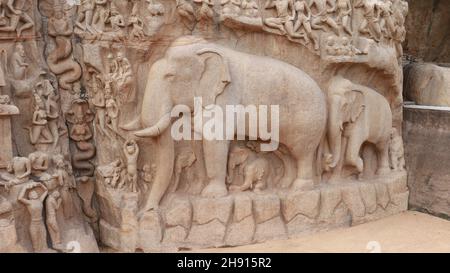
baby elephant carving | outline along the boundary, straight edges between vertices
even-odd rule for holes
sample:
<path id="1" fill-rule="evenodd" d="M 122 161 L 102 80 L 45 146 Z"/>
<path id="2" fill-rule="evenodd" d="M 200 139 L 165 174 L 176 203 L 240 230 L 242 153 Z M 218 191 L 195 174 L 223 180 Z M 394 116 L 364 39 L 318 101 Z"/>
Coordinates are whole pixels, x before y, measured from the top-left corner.
<path id="1" fill-rule="evenodd" d="M 238 166 L 238 173 L 244 177 L 244 183 L 241 185 L 233 185 L 229 187 L 232 192 L 240 192 L 252 189 L 255 191 L 260 191 L 264 190 L 267 186 L 267 178 L 269 175 L 269 163 L 267 159 L 259 155 L 247 147 L 238 146 L 234 146 L 231 150 L 229 158 L 228 167 L 228 176 L 227 180 L 230 184 L 234 179 L 235 170 Z"/>

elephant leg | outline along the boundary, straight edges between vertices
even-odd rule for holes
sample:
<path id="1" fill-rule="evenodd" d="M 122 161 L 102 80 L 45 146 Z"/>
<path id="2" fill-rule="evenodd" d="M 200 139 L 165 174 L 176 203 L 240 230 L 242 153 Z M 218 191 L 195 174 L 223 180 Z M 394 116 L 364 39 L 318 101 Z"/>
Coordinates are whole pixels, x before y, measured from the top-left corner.
<path id="1" fill-rule="evenodd" d="M 356 137 L 350 137 L 348 140 L 346 152 L 346 164 L 349 165 L 356 167 L 357 170 L 359 174 L 363 172 L 364 167 L 364 163 L 362 158 L 361 158 L 359 154 L 361 149 L 361 147 L 364 142 L 365 141 L 361 139 Z"/>
<path id="2" fill-rule="evenodd" d="M 295 148 L 292 153 L 297 160 L 297 177 L 292 186 L 296 190 L 311 190 L 314 186 L 313 176 L 314 172 L 313 170 L 314 154 L 313 152 L 306 153 L 302 151 L 301 147 L 298 147 L 298 153 Z"/>
<path id="3" fill-rule="evenodd" d="M 389 159 L 389 148 L 388 141 L 381 141 L 383 142 L 377 144 L 376 147 L 378 151 L 378 165 L 377 174 L 380 175 L 386 174 L 390 172 Z"/>
<path id="4" fill-rule="evenodd" d="M 230 190 L 233 192 L 242 192 L 247 190 L 251 188 L 252 187 L 253 179 L 253 174 L 248 172 L 247 171 L 244 175 L 244 183 L 240 186 L 234 186 L 234 185 L 230 187 Z"/>
<path id="5" fill-rule="evenodd" d="M 228 192 L 226 187 L 227 163 L 229 147 L 229 141 L 213 141 L 203 140 L 203 149 L 205 161 L 206 171 L 208 181 L 208 185 L 204 188 L 202 192 L 202 196 L 211 198 L 227 196 Z"/>

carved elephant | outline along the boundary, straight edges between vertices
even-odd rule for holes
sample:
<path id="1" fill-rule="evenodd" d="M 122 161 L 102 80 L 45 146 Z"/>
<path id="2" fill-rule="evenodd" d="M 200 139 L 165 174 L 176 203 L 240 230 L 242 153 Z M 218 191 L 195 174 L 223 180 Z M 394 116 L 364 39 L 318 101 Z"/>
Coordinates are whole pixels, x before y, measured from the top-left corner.
<path id="1" fill-rule="evenodd" d="M 142 102 L 142 109 L 137 120 L 123 126 L 124 130 L 133 131 L 137 137 L 154 137 L 159 147 L 157 159 L 161 163 L 157 168 L 153 187 L 149 194 L 145 210 L 149 210 L 158 206 L 169 185 L 173 171 L 174 153 L 174 142 L 169 128 L 172 122 L 171 111 L 174 105 L 186 105 L 186 114 L 192 114 L 194 109 L 194 97 L 201 97 L 204 105 L 214 104 L 224 109 L 226 105 L 279 105 L 279 141 L 288 148 L 297 162 L 297 173 L 293 186 L 302 190 L 313 186 L 315 153 L 325 132 L 327 115 L 325 95 L 314 80 L 303 71 L 284 62 L 270 58 L 242 53 L 192 36 L 178 38 L 168 49 L 164 57 L 153 64 L 148 74 L 146 89 Z M 203 189 L 202 196 L 218 197 L 227 195 L 226 181 L 227 169 L 227 161 L 230 141 L 215 141 L 203 140 L 203 148 L 208 185 Z"/>
<path id="2" fill-rule="evenodd" d="M 386 98 L 374 90 L 364 86 L 356 84 L 340 76 L 336 76 L 330 81 L 328 92 L 328 117 L 327 136 L 331 154 L 328 155 L 327 169 L 335 169 L 342 157 L 343 163 L 341 166 L 348 165 L 356 167 L 359 174 L 363 173 L 364 165 L 363 159 L 360 156 L 361 147 L 366 142 L 374 144 L 376 148 L 378 159 L 378 168 L 377 173 L 382 174 L 390 171 L 389 162 L 389 144 L 392 125 L 392 114 L 390 106 Z"/>
<path id="3" fill-rule="evenodd" d="M 230 191 L 235 192 L 240 192 L 252 189 L 256 191 L 260 191 L 265 189 L 267 185 L 267 180 L 270 174 L 270 167 L 268 159 L 267 159 L 253 151 L 249 148 L 236 145 L 230 149 L 230 153 L 228 161 L 228 175 L 227 179 L 230 184 L 233 180 L 236 168 L 238 168 L 238 173 L 244 176 L 244 181 L 242 185 L 230 185 Z"/>

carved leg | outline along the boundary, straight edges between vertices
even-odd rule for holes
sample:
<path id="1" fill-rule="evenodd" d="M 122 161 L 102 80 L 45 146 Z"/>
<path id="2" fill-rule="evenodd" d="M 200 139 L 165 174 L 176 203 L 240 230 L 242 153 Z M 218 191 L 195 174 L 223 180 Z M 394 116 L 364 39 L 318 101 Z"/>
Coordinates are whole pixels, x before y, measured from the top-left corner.
<path id="1" fill-rule="evenodd" d="M 309 152 L 309 154 L 305 154 L 303 150 L 299 153 L 295 153 L 293 150 L 294 155 L 297 159 L 297 177 L 293 184 L 293 188 L 296 190 L 309 190 L 314 187 L 313 176 L 313 171 L 314 153 Z"/>
<path id="2" fill-rule="evenodd" d="M 346 152 L 346 164 L 353 166 L 355 166 L 358 171 L 358 173 L 362 173 L 364 168 L 364 163 L 362 159 L 359 155 L 360 150 L 364 140 L 354 137 L 350 137 L 348 140 Z"/>
<path id="3" fill-rule="evenodd" d="M 377 145 L 378 155 L 378 167 L 377 174 L 380 175 L 386 174 L 390 172 L 389 161 L 389 151 L 388 153 L 389 148 L 388 141 L 383 141 L 383 142 Z"/>
<path id="4" fill-rule="evenodd" d="M 207 177 L 209 181 L 207 186 L 203 189 L 202 195 L 208 197 L 221 197 L 227 195 L 227 190 L 225 185 L 226 177 L 226 169 L 228 156 L 229 146 L 229 141 L 211 141 L 203 140 L 203 146 Z"/>

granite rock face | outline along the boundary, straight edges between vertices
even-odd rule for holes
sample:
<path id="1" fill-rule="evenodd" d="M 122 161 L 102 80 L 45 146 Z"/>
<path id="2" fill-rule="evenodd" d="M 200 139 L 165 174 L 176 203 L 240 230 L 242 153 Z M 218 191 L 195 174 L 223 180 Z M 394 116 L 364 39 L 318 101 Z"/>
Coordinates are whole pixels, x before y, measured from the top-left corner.
<path id="1" fill-rule="evenodd" d="M 450 63 L 450 46 L 449 42 L 450 32 L 450 2 L 446 0 L 435 0 L 431 1 L 415 0 L 408 0 L 409 8 L 409 15 L 407 16 L 405 25 L 407 30 L 406 40 L 403 45 L 405 49 L 405 54 L 421 59 L 426 62 L 443 63 Z"/>
<path id="2" fill-rule="evenodd" d="M 0 24 L 0 234 L 1 251 L 46 252 L 97 252 L 99 245 L 121 252 L 154 252 L 180 249 L 249 244 L 361 223 L 406 210 L 407 190 L 402 136 L 403 71 L 401 65 L 408 2 L 401 0 L 309 0 L 108 0 L 100 1 L 38 0 L 34 1 L 10 0 Z"/>

